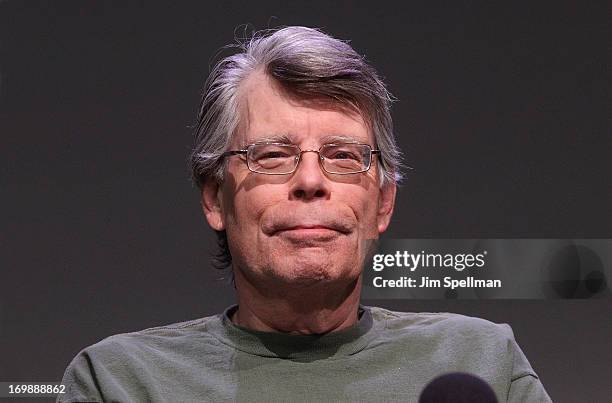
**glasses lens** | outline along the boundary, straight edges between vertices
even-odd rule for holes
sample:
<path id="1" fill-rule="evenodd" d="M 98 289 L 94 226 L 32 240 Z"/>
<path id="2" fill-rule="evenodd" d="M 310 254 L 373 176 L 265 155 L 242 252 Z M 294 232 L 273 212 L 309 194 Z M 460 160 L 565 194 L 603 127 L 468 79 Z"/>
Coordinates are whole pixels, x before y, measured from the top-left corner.
<path id="1" fill-rule="evenodd" d="M 277 144 L 256 144 L 247 147 L 247 161 L 249 169 L 254 172 L 270 174 L 285 174 L 293 172 L 296 166 L 297 160 L 299 153 L 299 148 L 293 145 Z"/>
<path id="2" fill-rule="evenodd" d="M 371 149 L 369 145 L 355 144 L 329 144 L 323 146 L 320 152 L 324 169 L 328 172 L 333 173 L 339 173 L 343 174 L 363 172 L 368 170 L 370 166 L 371 156 Z"/>

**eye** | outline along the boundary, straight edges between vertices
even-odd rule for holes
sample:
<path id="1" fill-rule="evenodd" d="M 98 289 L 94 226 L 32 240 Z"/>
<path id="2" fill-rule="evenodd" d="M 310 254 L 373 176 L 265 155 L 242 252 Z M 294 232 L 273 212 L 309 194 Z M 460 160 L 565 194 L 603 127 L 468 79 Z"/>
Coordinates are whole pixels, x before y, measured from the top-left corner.
<path id="1" fill-rule="evenodd" d="M 292 156 L 288 154 L 288 153 L 280 151 L 267 151 L 257 156 L 257 159 L 268 159 L 283 158 L 287 158 Z"/>
<path id="2" fill-rule="evenodd" d="M 337 160 L 359 160 L 361 159 L 359 155 L 354 152 L 350 150 L 344 149 L 336 149 L 334 150 L 329 150 L 333 152 L 330 152 L 327 156 L 326 154 L 326 158 Z"/>
<path id="3" fill-rule="evenodd" d="M 286 146 L 282 145 L 266 144 L 260 145 L 255 145 L 251 147 L 251 158 L 256 161 L 286 159 L 292 158 L 295 154 L 295 150 L 291 147 Z"/>

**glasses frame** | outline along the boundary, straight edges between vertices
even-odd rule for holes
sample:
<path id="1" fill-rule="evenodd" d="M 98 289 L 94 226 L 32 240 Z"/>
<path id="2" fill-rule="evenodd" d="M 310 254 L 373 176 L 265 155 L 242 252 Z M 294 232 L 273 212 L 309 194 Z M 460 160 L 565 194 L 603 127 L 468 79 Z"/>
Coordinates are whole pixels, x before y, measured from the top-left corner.
<path id="1" fill-rule="evenodd" d="M 330 143 L 321 145 L 318 150 L 301 150 L 299 146 L 292 144 L 273 142 L 265 142 L 261 143 L 248 144 L 244 149 L 227 151 L 222 154 L 223 158 L 235 155 L 244 155 L 247 168 L 254 173 L 268 175 L 289 175 L 294 173 L 297 169 L 301 160 L 302 154 L 309 152 L 314 152 L 318 154 L 318 158 L 319 164 L 322 170 L 327 173 L 337 175 L 349 175 L 361 173 L 369 171 L 372 165 L 373 156 L 381 153 L 380 149 L 374 149 L 369 144 L 357 143 Z M 294 168 L 289 172 L 278 173 L 257 171 L 252 168 L 249 163 L 248 152 L 253 147 L 262 145 L 275 145 L 288 147 L 292 147 L 298 150 L 298 153 L 295 157 L 296 160 Z M 370 156 L 367 167 L 361 170 L 353 172 L 331 172 L 326 169 L 323 163 L 325 159 L 321 154 L 321 150 L 326 147 L 333 146 L 341 146 L 343 145 L 358 145 L 368 147 Z"/>

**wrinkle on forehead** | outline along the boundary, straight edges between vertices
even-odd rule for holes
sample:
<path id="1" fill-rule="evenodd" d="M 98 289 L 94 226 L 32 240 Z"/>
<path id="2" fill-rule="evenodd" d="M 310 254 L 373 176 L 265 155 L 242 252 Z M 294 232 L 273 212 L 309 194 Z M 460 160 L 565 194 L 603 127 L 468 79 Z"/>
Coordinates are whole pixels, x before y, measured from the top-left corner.
<path id="1" fill-rule="evenodd" d="M 261 69 L 252 73 L 246 78 L 237 92 L 240 117 L 237 129 L 232 142 L 235 146 L 248 144 L 253 142 L 249 137 L 250 130 L 255 119 L 261 119 L 261 116 L 254 117 L 255 103 L 259 107 L 265 99 L 256 98 L 256 93 L 261 90 L 261 86 L 264 85 L 271 90 L 275 96 L 292 106 L 317 111 L 338 112 L 367 128 L 368 139 L 375 140 L 369 122 L 355 105 L 326 97 L 315 97 L 305 98 L 292 93 L 278 81 L 268 75 Z M 336 133 L 330 132 L 326 137 L 339 141 L 344 138 L 349 142 L 372 143 L 346 133 Z M 276 133 L 265 133 L 269 138 L 282 137 L 294 137 L 287 129 Z M 259 135 L 262 133 L 250 133 Z"/>
<path id="2" fill-rule="evenodd" d="M 291 134 L 269 134 L 271 135 L 259 136 L 252 138 L 246 136 L 245 145 L 252 144 L 279 143 L 280 144 L 294 144 L 297 142 Z M 364 139 L 355 136 L 339 135 L 330 134 L 323 136 L 319 139 L 321 145 L 325 144 L 346 143 L 364 144 Z"/>

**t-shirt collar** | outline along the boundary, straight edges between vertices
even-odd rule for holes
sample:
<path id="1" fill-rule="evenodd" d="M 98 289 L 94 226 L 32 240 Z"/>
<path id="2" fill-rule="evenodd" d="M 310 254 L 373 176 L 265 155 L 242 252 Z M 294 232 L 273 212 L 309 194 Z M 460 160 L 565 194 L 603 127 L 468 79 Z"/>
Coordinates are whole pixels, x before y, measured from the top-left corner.
<path id="1" fill-rule="evenodd" d="M 372 315 L 369 308 L 363 306 L 359 306 L 359 318 L 357 323 L 350 327 L 339 331 L 320 335 L 294 335 L 277 332 L 267 332 L 257 331 L 236 325 L 230 320 L 231 315 L 237 310 L 238 306 L 234 305 L 226 309 L 223 314 L 218 316 L 218 326 L 213 325 L 209 330 L 222 342 L 246 353 L 267 357 L 281 358 L 307 362 L 322 359 L 353 355 L 364 349 L 375 336 Z"/>

